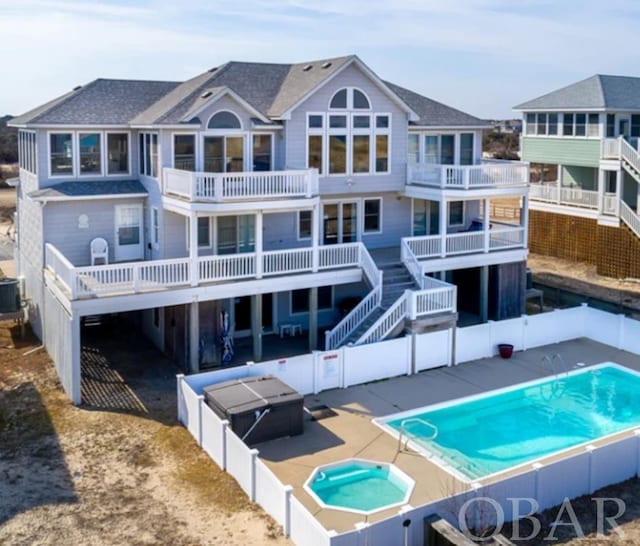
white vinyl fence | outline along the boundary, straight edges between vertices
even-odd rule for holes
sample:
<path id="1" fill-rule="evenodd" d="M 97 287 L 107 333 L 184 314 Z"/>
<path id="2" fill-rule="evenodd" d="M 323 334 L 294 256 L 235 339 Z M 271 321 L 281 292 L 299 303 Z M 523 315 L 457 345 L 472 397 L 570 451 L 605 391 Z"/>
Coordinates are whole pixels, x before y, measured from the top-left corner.
<path id="1" fill-rule="evenodd" d="M 289 358 L 189 376 L 178 375 L 178 418 L 216 463 L 232 475 L 251 499 L 261 505 L 283 528 L 285 534 L 297 544 L 312 546 L 345 546 L 353 544 L 380 546 L 404 543 L 405 532 L 410 546 L 422 546 L 424 538 L 423 518 L 436 513 L 458 526 L 458 514 L 465 501 L 475 497 L 488 497 L 500 506 L 506 522 L 514 518 L 512 497 L 537 499 L 540 511 L 561 504 L 565 498 L 573 498 L 640 474 L 640 430 L 633 436 L 615 440 L 600 446 L 588 445 L 579 452 L 554 463 L 527 465 L 520 474 L 488 484 L 474 483 L 471 490 L 417 507 L 403 506 L 395 516 L 374 523 L 362 522 L 352 531 L 340 534 L 324 528 L 292 494 L 292 487 L 281 483 L 259 458 L 259 451 L 246 446 L 206 404 L 202 395 L 204 386 L 232 379 L 268 374 L 274 375 L 304 394 L 316 393 L 329 388 L 341 388 L 389 377 L 405 375 L 435 367 L 452 364 L 452 331 L 440 331 L 361 346 L 348 347 Z M 498 343 L 511 343 L 517 351 L 583 337 L 640 355 L 640 322 L 583 306 L 464 328 L 456 328 L 456 363 L 495 356 Z M 474 500 L 475 508 L 468 511 L 469 526 L 484 526 L 496 522 L 496 509 Z M 526 502 L 522 508 L 523 514 L 530 509 Z"/>

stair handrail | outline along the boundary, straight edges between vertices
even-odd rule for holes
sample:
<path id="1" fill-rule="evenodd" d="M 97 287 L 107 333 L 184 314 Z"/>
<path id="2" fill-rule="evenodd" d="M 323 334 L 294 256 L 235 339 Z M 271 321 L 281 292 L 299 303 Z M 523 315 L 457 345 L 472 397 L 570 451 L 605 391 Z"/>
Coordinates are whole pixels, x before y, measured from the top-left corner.
<path id="1" fill-rule="evenodd" d="M 402 322 L 406 318 L 409 303 L 408 296 L 412 291 L 407 289 L 385 312 L 381 317 L 377 319 L 363 335 L 353 344 L 358 345 L 370 343 L 382 340 Z"/>
<path id="2" fill-rule="evenodd" d="M 620 217 L 629 228 L 634 232 L 637 237 L 640 237 L 640 216 L 629 207 L 629 205 L 622 200 L 620 200 Z"/>
<path id="3" fill-rule="evenodd" d="M 622 137 L 620 137 L 620 155 L 622 160 L 626 161 L 635 169 L 638 174 L 640 174 L 640 155 L 636 149 L 627 141 Z"/>
<path id="4" fill-rule="evenodd" d="M 378 269 L 377 265 L 363 244 L 359 242 L 360 246 L 360 266 L 371 287 L 370 292 L 348 313 L 329 331 L 325 331 L 325 350 L 333 350 L 340 346 L 368 317 L 373 311 L 381 305 L 382 299 L 382 294 L 383 272 Z"/>

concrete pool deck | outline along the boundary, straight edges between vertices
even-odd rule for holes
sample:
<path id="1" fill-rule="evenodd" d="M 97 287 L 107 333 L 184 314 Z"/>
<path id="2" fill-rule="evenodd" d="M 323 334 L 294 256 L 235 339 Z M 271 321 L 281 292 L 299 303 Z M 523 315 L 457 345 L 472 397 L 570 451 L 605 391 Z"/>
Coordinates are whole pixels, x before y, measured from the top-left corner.
<path id="1" fill-rule="evenodd" d="M 366 517 L 362 515 L 320 507 L 302 487 L 316 466 L 354 457 L 393 463 L 415 480 L 416 484 L 409 502 L 414 507 L 458 493 L 469 488 L 468 484 L 458 480 L 439 466 L 411 450 L 398 451 L 398 441 L 371 422 L 373 418 L 430 405 L 538 379 L 552 374 L 551 370 L 540 364 L 545 355 L 560 354 L 570 370 L 574 368 L 577 361 L 591 366 L 608 360 L 640 372 L 640 360 L 637 356 L 585 338 L 574 340 L 517 352 L 508 360 L 495 357 L 468 362 L 457 366 L 434 369 L 411 376 L 404 376 L 343 389 L 332 390 L 305 397 L 305 407 L 325 405 L 337 414 L 314 421 L 306 421 L 303 435 L 257 445 L 262 460 L 275 474 L 282 483 L 293 486 L 295 495 L 326 529 L 338 532 L 353 530 L 356 523 L 366 521 L 373 522 L 398 514 L 398 506 Z M 551 460 L 565 455 L 549 456 Z"/>

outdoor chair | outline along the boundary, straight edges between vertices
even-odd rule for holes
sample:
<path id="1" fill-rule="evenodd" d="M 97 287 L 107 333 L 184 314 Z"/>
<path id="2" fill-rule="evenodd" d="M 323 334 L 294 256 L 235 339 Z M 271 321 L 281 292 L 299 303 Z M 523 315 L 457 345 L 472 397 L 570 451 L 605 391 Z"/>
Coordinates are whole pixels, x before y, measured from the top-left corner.
<path id="1" fill-rule="evenodd" d="M 105 265 L 108 265 L 108 245 L 107 241 L 103 238 L 96 238 L 91 241 L 90 245 L 91 255 L 91 266 L 96 265 L 96 260 L 103 259 Z"/>

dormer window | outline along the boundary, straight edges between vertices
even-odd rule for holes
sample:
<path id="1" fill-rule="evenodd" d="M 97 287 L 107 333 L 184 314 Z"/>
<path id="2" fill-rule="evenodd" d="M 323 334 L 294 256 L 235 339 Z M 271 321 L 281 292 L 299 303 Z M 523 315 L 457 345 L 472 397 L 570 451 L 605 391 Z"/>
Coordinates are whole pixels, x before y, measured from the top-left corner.
<path id="1" fill-rule="evenodd" d="M 207 127 L 209 129 L 240 129 L 242 128 L 240 120 L 235 114 L 229 111 L 219 111 L 212 116 L 209 121 Z"/>
<path id="2" fill-rule="evenodd" d="M 330 110 L 371 110 L 371 105 L 369 100 L 364 92 L 356 88 L 342 88 L 334 94 L 330 101 L 329 106 Z"/>

